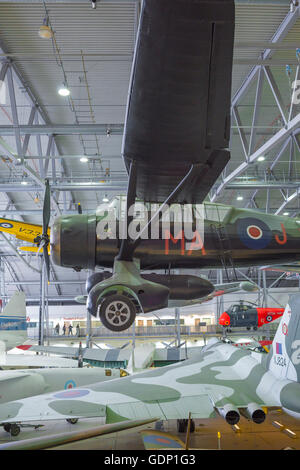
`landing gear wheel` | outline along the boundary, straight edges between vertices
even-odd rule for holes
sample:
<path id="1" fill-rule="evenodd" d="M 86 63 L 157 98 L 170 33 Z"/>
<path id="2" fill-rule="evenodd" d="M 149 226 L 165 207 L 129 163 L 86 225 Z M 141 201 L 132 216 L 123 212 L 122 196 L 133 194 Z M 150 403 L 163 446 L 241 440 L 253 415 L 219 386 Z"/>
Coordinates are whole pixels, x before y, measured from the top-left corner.
<path id="1" fill-rule="evenodd" d="M 20 426 L 15 423 L 14 423 L 12 424 L 11 425 L 10 432 L 11 436 L 15 437 L 16 436 L 20 433 Z"/>
<path id="2" fill-rule="evenodd" d="M 256 325 L 255 327 L 254 325 L 253 330 L 256 331 L 257 329 Z"/>
<path id="3" fill-rule="evenodd" d="M 66 419 L 67 422 L 71 424 L 76 424 L 78 422 L 78 418 L 69 418 L 71 419 Z"/>
<path id="4" fill-rule="evenodd" d="M 246 329 L 249 330 L 252 328 L 249 326 L 247 326 Z"/>
<path id="5" fill-rule="evenodd" d="M 190 427 L 190 432 L 193 433 L 195 432 L 195 424 L 194 420 L 191 420 Z"/>
<path id="6" fill-rule="evenodd" d="M 9 433 L 11 429 L 11 424 L 9 423 L 5 423 L 3 426 L 4 430 Z"/>
<path id="7" fill-rule="evenodd" d="M 127 330 L 131 326 L 135 319 L 136 315 L 136 309 L 134 303 L 127 297 L 123 295 L 116 294 L 108 297 L 103 301 L 100 307 L 99 313 L 100 319 L 103 325 L 110 330 L 115 331 L 120 331 Z"/>

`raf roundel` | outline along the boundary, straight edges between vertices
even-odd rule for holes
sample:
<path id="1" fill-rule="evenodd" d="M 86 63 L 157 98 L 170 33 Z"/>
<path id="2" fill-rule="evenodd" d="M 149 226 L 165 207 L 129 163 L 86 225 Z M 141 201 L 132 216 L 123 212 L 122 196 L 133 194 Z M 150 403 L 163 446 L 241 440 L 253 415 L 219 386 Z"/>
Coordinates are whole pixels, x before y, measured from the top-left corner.
<path id="1" fill-rule="evenodd" d="M 76 387 L 76 383 L 72 380 L 68 380 L 65 384 L 64 389 L 71 389 Z"/>
<path id="2" fill-rule="evenodd" d="M 13 228 L 13 225 L 9 223 L 3 223 L 5 222 L 1 223 L 0 222 L 0 227 L 7 228 Z"/>
<path id="3" fill-rule="evenodd" d="M 89 394 L 90 393 L 89 390 L 80 389 L 76 389 L 72 390 L 73 389 L 68 389 L 68 390 L 54 394 L 53 397 L 60 399 L 72 399 L 82 397 Z"/>
<path id="4" fill-rule="evenodd" d="M 254 218 L 245 218 L 237 220 L 237 229 L 238 235 L 241 241 L 247 248 L 254 249 L 262 249 L 267 247 L 270 242 L 272 238 L 272 232 L 266 223 L 258 219 Z"/>

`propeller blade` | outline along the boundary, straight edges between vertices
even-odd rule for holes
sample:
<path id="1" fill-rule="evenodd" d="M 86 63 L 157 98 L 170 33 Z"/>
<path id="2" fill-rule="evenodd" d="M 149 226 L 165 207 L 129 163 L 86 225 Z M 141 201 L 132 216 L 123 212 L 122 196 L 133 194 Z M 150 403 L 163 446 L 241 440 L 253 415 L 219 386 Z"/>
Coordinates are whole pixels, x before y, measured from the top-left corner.
<path id="1" fill-rule="evenodd" d="M 47 278 L 48 282 L 50 278 L 50 261 L 48 252 L 48 248 L 47 244 L 44 244 L 43 249 L 43 254 L 46 267 Z"/>
<path id="2" fill-rule="evenodd" d="M 49 180 L 46 180 L 45 183 L 44 206 L 43 204 L 43 235 L 47 234 L 48 230 L 48 227 L 50 219 L 50 212 L 51 208 L 50 197 L 50 189 Z"/>

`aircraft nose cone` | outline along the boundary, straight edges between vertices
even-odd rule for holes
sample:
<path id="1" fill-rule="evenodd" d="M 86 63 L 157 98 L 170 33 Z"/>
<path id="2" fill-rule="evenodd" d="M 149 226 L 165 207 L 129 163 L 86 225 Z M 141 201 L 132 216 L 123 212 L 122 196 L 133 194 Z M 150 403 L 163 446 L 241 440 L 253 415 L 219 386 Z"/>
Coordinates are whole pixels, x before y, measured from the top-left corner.
<path id="1" fill-rule="evenodd" d="M 220 316 L 219 320 L 219 324 L 223 326 L 229 326 L 230 324 L 230 319 L 229 315 L 225 312 Z"/>

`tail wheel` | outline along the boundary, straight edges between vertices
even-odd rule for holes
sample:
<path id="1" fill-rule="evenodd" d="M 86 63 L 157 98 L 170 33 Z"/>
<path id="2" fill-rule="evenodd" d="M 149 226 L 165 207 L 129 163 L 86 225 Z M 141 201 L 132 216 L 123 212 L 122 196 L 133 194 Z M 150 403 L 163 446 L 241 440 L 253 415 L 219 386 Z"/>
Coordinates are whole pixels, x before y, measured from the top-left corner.
<path id="1" fill-rule="evenodd" d="M 273 319 L 274 318 L 270 315 L 269 314 L 266 318 L 267 323 L 268 322 L 271 322 Z"/>
<path id="2" fill-rule="evenodd" d="M 78 418 L 70 418 L 65 420 L 67 421 L 67 422 L 71 424 L 76 424 L 78 422 Z"/>
<path id="3" fill-rule="evenodd" d="M 110 330 L 115 331 L 122 331 L 127 329 L 131 326 L 135 319 L 136 315 L 136 308 L 133 302 L 129 298 L 124 295 L 115 294 L 108 297 L 104 300 L 100 306 L 99 313 L 100 318 L 103 325 Z"/>
<path id="4" fill-rule="evenodd" d="M 11 424 L 9 423 L 5 423 L 3 426 L 4 430 L 9 433 L 11 429 Z"/>

